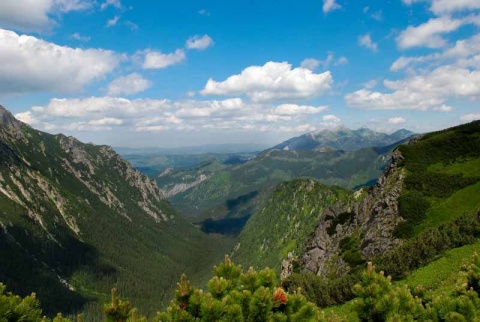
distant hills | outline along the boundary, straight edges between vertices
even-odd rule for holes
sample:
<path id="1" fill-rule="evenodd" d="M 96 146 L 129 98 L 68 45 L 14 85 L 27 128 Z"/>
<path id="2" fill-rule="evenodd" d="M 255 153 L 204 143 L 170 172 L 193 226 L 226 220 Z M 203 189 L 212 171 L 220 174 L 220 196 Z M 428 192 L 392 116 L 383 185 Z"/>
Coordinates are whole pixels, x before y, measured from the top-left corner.
<path id="1" fill-rule="evenodd" d="M 390 145 L 394 143 L 414 135 L 415 133 L 405 129 L 399 130 L 391 134 L 377 132 L 367 128 L 361 128 L 356 130 L 352 130 L 345 127 L 339 127 L 333 130 L 326 129 L 320 131 L 312 132 L 296 137 L 287 140 L 269 149 L 270 150 L 276 149 L 294 151 L 319 150 L 326 150 L 331 149 L 338 150 L 353 151 L 368 147 L 378 147 Z"/>
<path id="2" fill-rule="evenodd" d="M 313 178 L 325 184 L 349 188 L 372 184 L 381 175 L 389 154 L 396 146 L 405 142 L 414 135 L 410 131 L 400 130 L 390 135 L 373 131 L 368 129 L 351 130 L 340 128 L 338 129 L 306 134 L 297 138 L 293 138 L 263 152 L 242 163 L 231 165 L 223 163 L 216 159 L 207 160 L 192 167 L 179 169 L 172 167 L 160 172 L 156 177 L 156 181 L 163 192 L 175 205 L 180 211 L 188 216 L 197 216 L 201 214 L 206 218 L 231 216 L 240 217 L 247 215 L 249 211 L 244 211 L 232 213 L 232 209 L 227 205 L 244 196 L 250 196 L 263 190 L 271 188 L 279 183 L 297 178 Z"/>

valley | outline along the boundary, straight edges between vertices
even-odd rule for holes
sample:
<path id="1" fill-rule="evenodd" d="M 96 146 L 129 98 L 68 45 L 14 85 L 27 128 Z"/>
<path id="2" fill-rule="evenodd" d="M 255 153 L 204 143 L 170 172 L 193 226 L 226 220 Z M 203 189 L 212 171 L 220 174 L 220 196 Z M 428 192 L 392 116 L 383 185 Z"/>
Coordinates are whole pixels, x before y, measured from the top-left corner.
<path id="1" fill-rule="evenodd" d="M 338 304 L 343 306 L 326 310 L 329 314 L 355 316 L 350 300 L 359 294 L 352 286 L 361 282 L 366 263 L 371 262 L 401 283 L 412 284 L 412 274 L 459 247 L 475 247 L 480 236 L 479 199 L 480 167 L 480 122 L 474 122 L 442 131 L 419 135 L 403 130 L 390 136 L 364 129 L 353 131 L 342 128 L 313 136 L 318 144 L 299 145 L 294 149 L 297 138 L 289 140 L 275 148 L 258 151 L 176 155 L 126 154 L 137 170 L 109 147 L 82 143 L 74 138 L 37 131 L 15 119 L 6 109 L 0 108 L 0 143 L 1 153 L 0 184 L 1 266 L 0 279 L 10 291 L 26 297 L 33 290 L 42 303 L 43 312 L 51 316 L 57 312 L 72 316 L 81 311 L 87 320 L 101 320 L 101 304 L 108 301 L 110 289 L 114 287 L 146 316 L 152 317 L 156 311 L 169 305 L 179 275 L 186 274 L 194 285 L 211 287 L 216 280 L 207 281 L 211 267 L 226 254 L 237 264 L 259 270 L 269 266 L 285 290 L 293 294 L 298 286 L 304 290 L 304 300 L 323 308 Z M 231 269 L 228 258 L 222 269 Z M 319 313 L 309 306 L 313 315 Z"/>

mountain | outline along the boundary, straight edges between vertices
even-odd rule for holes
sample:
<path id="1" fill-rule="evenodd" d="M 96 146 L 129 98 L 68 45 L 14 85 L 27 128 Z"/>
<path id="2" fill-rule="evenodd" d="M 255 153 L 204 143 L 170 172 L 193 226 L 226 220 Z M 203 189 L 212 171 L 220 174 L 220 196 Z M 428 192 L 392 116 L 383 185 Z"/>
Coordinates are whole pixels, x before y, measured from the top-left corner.
<path id="1" fill-rule="evenodd" d="M 202 233 L 176 213 L 153 181 L 133 168 L 109 147 L 82 143 L 74 138 L 37 131 L 15 119 L 10 112 L 0 106 L 0 263 L 0 280 L 11 290 L 23 295 L 36 292 L 48 314 L 59 311 L 74 312 L 86 307 L 91 320 L 109 294 L 112 287 L 116 287 L 135 304 L 144 308 L 159 308 L 166 305 L 180 272 L 189 272 L 193 279 L 201 280 L 209 274 L 209 268 L 229 247 L 227 242 Z"/>
<path id="2" fill-rule="evenodd" d="M 171 154 L 141 153 L 142 152 L 134 154 L 122 154 L 122 157 L 131 163 L 134 167 L 150 177 L 154 178 L 156 174 L 164 171 L 169 168 L 180 169 L 188 169 L 204 163 L 210 162 L 215 160 L 225 165 L 232 165 L 241 164 L 255 157 L 260 152 L 230 153 L 214 153 L 192 154 Z"/>
<path id="3" fill-rule="evenodd" d="M 333 130 L 327 129 L 315 132 L 311 132 L 285 141 L 271 148 L 272 149 L 295 151 L 301 151 L 318 149 L 323 150 L 331 148 L 337 150 L 353 151 L 368 147 L 378 147 L 387 146 L 399 141 L 403 140 L 414 135 L 414 133 L 405 129 L 399 130 L 389 135 L 384 133 L 377 132 L 367 128 L 362 128 L 355 130 L 351 130 L 345 127 L 339 127 Z"/>
<path id="4" fill-rule="evenodd" d="M 206 162 L 192 169 L 183 170 L 167 169 L 159 174 L 156 178 L 157 183 L 162 191 L 178 210 L 187 215 L 191 216 L 201 214 L 206 212 L 205 217 L 211 218 L 215 217 L 219 218 L 227 216 L 243 216 L 249 214 L 252 207 L 246 207 L 250 211 L 232 214 L 231 207 L 240 198 L 245 205 L 250 202 L 245 199 L 255 200 L 258 196 L 265 196 L 260 192 L 271 188 L 282 182 L 298 178 L 312 178 L 320 181 L 325 184 L 349 188 L 372 184 L 381 175 L 389 154 L 397 145 L 405 141 L 400 141 L 390 146 L 379 148 L 365 148 L 355 151 L 332 150 L 320 151 L 311 150 L 305 151 L 269 150 L 242 164 L 229 166 L 216 161 Z"/>
<path id="5" fill-rule="evenodd" d="M 374 186 L 351 191 L 324 186 L 317 182 L 303 179 L 281 184 L 259 210 L 255 211 L 240 234 L 233 255 L 242 265 L 268 265 L 282 271 L 282 277 L 290 276 L 285 285 L 292 290 L 301 287 L 311 293 L 319 305 L 338 304 L 352 296 L 351 285 L 357 282 L 359 269 L 368 261 L 374 261 L 381 269 L 397 278 L 402 278 L 410 271 L 427 264 L 442 255 L 445 250 L 476 242 L 480 234 L 480 120 L 471 123 L 417 137 L 406 144 L 398 146 L 392 154 L 383 174 Z"/>

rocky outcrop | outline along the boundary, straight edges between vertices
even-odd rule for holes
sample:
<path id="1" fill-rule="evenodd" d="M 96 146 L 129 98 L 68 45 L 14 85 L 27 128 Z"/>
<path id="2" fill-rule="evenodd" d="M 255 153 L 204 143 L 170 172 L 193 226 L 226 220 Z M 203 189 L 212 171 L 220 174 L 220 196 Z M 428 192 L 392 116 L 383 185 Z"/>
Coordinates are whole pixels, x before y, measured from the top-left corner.
<path id="1" fill-rule="evenodd" d="M 391 155 L 391 161 L 375 185 L 368 190 L 362 189 L 353 194 L 356 200 L 350 210 L 340 204 L 327 208 L 320 219 L 314 233 L 304 247 L 304 253 L 299 259 L 301 267 L 306 271 L 323 276 L 341 275 L 347 273 L 350 267 L 343 255 L 345 251 L 342 247 L 342 241 L 351 240 L 357 241 L 359 250 L 364 260 L 371 260 L 375 255 L 383 253 L 401 242 L 393 236 L 394 229 L 403 219 L 399 216 L 398 207 L 398 199 L 402 190 L 404 175 L 404 171 L 399 165 L 403 158 L 398 149 Z"/>

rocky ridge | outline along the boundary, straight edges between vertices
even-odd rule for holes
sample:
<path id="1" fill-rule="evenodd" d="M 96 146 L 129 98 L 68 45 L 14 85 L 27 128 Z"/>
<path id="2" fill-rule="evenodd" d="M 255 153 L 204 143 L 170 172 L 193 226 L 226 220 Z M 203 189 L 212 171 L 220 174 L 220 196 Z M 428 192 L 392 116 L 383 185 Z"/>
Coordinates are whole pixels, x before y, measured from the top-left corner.
<path id="1" fill-rule="evenodd" d="M 397 148 L 392 155 L 390 163 L 375 185 L 368 190 L 362 189 L 355 193 L 355 201 L 352 207 L 345 207 L 345 203 L 339 203 L 326 209 L 320 219 L 314 233 L 304 247 L 304 252 L 299 258 L 300 265 L 306 271 L 322 276 L 341 275 L 347 273 L 350 267 L 344 256 L 345 252 L 344 245 L 348 241 L 356 241 L 363 260 L 371 260 L 375 255 L 383 253 L 397 245 L 400 241 L 393 236 L 394 228 L 403 220 L 398 213 L 398 198 L 401 193 L 405 172 L 399 165 L 403 157 Z M 288 276 L 289 261 L 287 260 L 283 265 L 285 269 L 282 276 Z"/>

